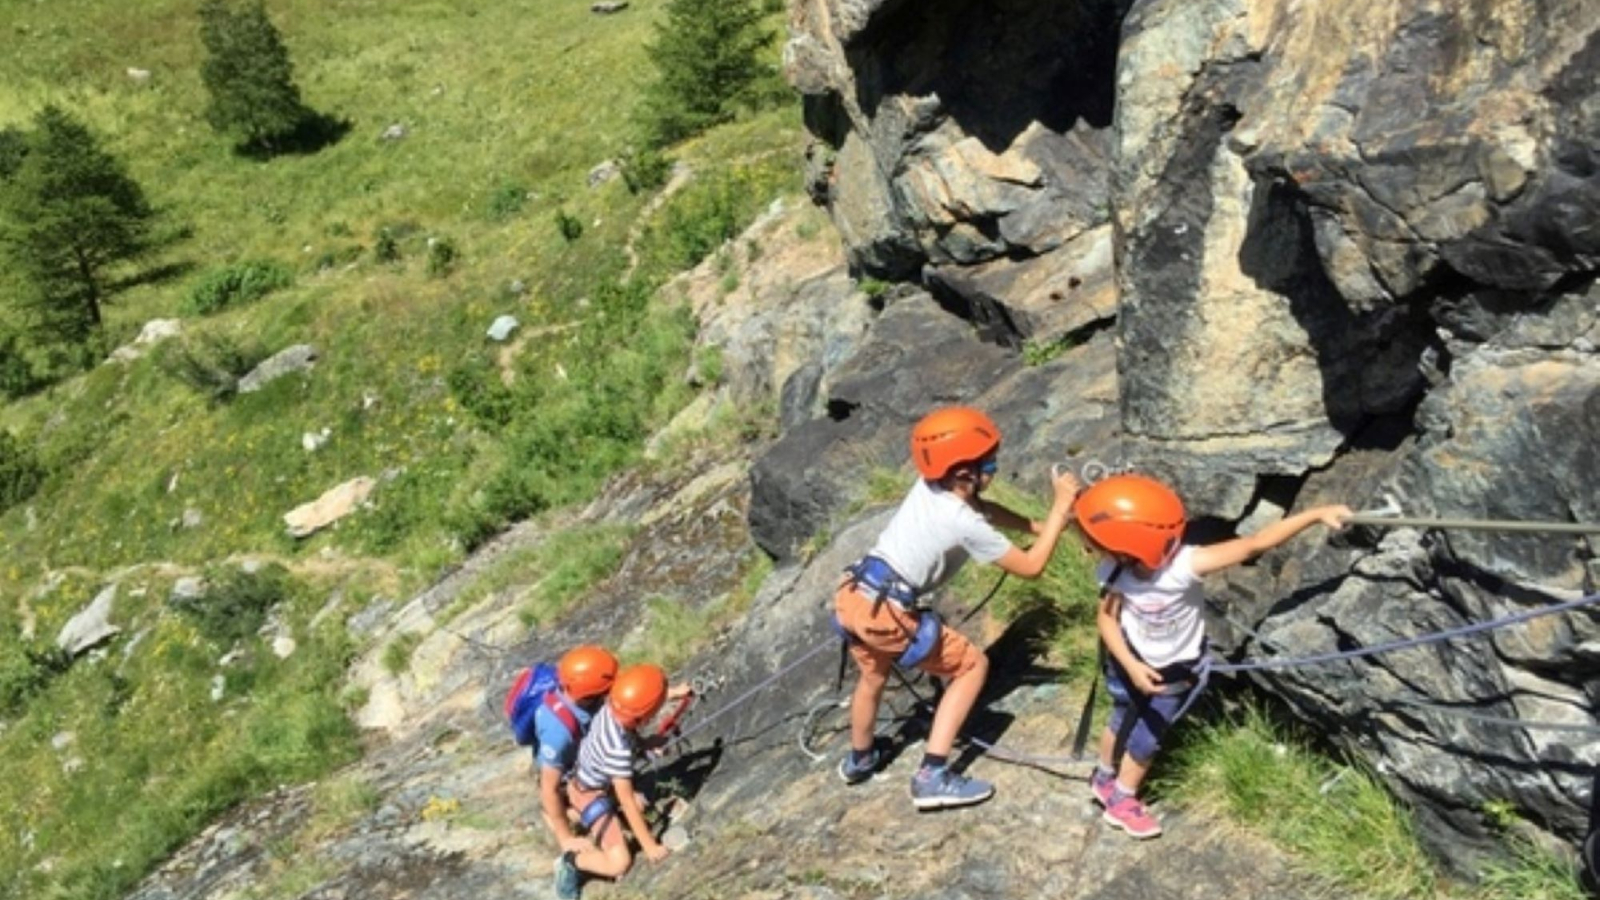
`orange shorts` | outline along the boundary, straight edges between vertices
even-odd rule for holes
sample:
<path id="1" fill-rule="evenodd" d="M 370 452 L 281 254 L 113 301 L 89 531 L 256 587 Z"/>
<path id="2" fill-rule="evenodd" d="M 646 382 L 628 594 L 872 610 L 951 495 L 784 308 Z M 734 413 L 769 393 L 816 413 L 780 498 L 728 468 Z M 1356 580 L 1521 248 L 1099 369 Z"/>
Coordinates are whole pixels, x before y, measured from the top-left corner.
<path id="1" fill-rule="evenodd" d="M 852 657 L 865 674 L 886 677 L 894 663 L 910 644 L 919 618 L 888 599 L 878 603 L 857 592 L 847 583 L 838 590 L 835 599 L 835 611 L 842 626 L 856 638 L 849 646 Z M 942 627 L 934 649 L 916 668 L 938 677 L 953 678 L 964 674 L 979 664 L 983 657 L 982 652 L 960 633 L 948 627 Z"/>

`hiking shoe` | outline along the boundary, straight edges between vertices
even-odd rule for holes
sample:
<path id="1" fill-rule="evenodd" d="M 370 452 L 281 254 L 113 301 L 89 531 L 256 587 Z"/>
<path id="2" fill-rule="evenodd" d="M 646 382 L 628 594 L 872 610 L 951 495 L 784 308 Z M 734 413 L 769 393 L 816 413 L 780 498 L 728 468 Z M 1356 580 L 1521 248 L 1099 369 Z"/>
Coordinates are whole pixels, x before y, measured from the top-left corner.
<path id="1" fill-rule="evenodd" d="M 1146 839 L 1155 837 L 1163 833 L 1159 822 L 1135 796 L 1127 795 L 1108 803 L 1102 817 L 1109 824 L 1126 832 L 1135 839 Z"/>
<path id="2" fill-rule="evenodd" d="M 911 796 L 917 809 L 926 810 L 965 806 L 979 803 L 991 797 L 994 792 L 993 785 L 986 781 L 967 777 L 952 771 L 946 766 L 934 767 L 924 766 L 918 770 L 911 783 Z"/>
<path id="3" fill-rule="evenodd" d="M 865 760 L 858 764 L 853 762 L 854 752 L 847 752 L 838 767 L 838 773 L 843 781 L 849 785 L 858 784 L 869 779 L 878 767 L 880 760 L 876 747 L 869 751 Z"/>
<path id="4" fill-rule="evenodd" d="M 1103 774 L 1097 769 L 1090 777 L 1089 782 L 1094 798 L 1102 807 L 1110 807 L 1115 786 L 1115 776 L 1111 774 Z"/>
<path id="5" fill-rule="evenodd" d="M 557 859 L 554 866 L 554 880 L 555 896 L 561 900 L 577 900 L 580 896 L 580 874 L 575 864 L 575 855 L 571 852 L 565 852 Z"/>

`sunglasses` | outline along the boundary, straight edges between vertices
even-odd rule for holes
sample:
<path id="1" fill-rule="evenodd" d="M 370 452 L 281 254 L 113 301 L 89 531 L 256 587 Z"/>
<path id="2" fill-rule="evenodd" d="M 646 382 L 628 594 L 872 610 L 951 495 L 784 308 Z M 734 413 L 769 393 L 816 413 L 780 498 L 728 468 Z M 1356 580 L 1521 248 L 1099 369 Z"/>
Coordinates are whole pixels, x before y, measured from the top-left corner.
<path id="1" fill-rule="evenodd" d="M 992 476 L 998 473 L 998 463 L 996 458 L 991 457 L 980 461 L 977 466 L 979 474 Z"/>

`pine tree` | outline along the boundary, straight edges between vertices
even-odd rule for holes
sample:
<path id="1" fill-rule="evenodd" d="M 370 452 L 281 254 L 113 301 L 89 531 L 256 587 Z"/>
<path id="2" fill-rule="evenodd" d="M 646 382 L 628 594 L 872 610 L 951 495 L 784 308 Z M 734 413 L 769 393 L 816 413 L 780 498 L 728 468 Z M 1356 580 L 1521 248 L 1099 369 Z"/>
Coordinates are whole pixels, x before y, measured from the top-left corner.
<path id="1" fill-rule="evenodd" d="M 763 14 L 754 0 L 671 0 L 648 53 L 657 70 L 657 79 L 647 87 L 640 118 L 650 143 L 662 147 L 732 118 L 740 103 L 752 99 L 752 92 L 776 75 L 772 66 L 762 59 L 775 34 L 761 27 Z"/>
<path id="2" fill-rule="evenodd" d="M 0 187 L 0 245 L 32 290 L 23 302 L 46 336 L 75 343 L 85 341 L 102 323 L 102 306 L 109 291 L 105 273 L 112 265 L 138 256 L 147 249 L 153 213 L 139 185 L 127 175 L 121 163 L 102 148 L 88 128 L 55 106 L 48 106 L 36 116 L 15 169 Z"/>
<path id="3" fill-rule="evenodd" d="M 292 64 L 282 37 L 268 17 L 262 0 L 256 0 L 236 9 L 226 0 L 207 0 L 200 6 L 201 36 L 208 55 L 201 69 L 202 81 L 211 98 L 205 117 L 216 131 L 237 137 L 243 145 L 271 149 L 302 126 L 312 116 L 301 100 L 298 87 L 293 82 Z"/>

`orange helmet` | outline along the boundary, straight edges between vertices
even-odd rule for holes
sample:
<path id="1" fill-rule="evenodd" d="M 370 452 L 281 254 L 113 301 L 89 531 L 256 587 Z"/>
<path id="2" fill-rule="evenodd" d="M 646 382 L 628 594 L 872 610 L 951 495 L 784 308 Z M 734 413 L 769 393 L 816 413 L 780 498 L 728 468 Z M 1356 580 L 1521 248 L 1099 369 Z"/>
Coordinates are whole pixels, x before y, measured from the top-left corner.
<path id="1" fill-rule="evenodd" d="M 1181 499 L 1164 484 L 1145 476 L 1126 474 L 1107 477 L 1094 483 L 1077 498 L 1074 510 L 1079 527 L 1090 540 L 1105 550 L 1130 557 L 1152 571 L 1161 568 L 1177 549 L 1186 523 L 1186 514 Z"/>
<path id="2" fill-rule="evenodd" d="M 666 699 L 667 681 L 666 675 L 660 667 L 648 663 L 627 667 L 618 674 L 610 692 L 609 703 L 618 720 L 626 727 L 636 727 L 652 718 L 661 708 Z"/>
<path id="3" fill-rule="evenodd" d="M 924 478 L 937 479 L 944 477 L 955 465 L 980 459 L 994 452 L 1000 445 L 1001 431 L 986 414 L 972 407 L 955 406 L 938 409 L 922 418 L 912 429 L 910 443 L 913 461 Z"/>
<path id="4" fill-rule="evenodd" d="M 558 679 L 562 690 L 573 700 L 584 700 L 604 694 L 611 689 L 618 673 L 619 662 L 611 653 L 596 645 L 581 645 L 567 652 L 558 662 Z"/>

